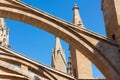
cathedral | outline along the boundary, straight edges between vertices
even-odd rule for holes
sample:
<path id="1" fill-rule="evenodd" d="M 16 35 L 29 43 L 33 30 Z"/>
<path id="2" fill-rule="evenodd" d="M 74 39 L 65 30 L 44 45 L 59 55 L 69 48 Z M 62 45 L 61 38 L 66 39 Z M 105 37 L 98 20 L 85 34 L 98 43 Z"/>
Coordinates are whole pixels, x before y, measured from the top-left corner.
<path id="1" fill-rule="evenodd" d="M 63 50 L 60 42 L 60 38 L 58 37 L 56 37 L 55 47 L 54 48 L 52 52 L 52 61 L 51 65 L 52 63 L 51 67 L 55 68 L 57 70 L 65 73 L 69 75 L 73 76 L 78 79 L 84 79 L 89 78 L 87 79 L 92 79 L 92 71 L 91 62 L 83 55 L 76 49 L 71 46 L 70 45 L 70 49 L 69 47 L 71 54 L 70 52 L 69 60 L 67 63 L 66 60 L 65 54 Z M 0 18 L 0 33 L 1 37 L 0 38 L 0 42 L 1 46 L 5 47 L 6 48 L 10 48 L 9 43 L 9 30 L 10 29 L 6 28 L 6 24 L 4 20 L 4 18 Z M 82 22 L 79 12 L 79 8 L 76 3 L 73 8 L 74 15 L 73 18 L 73 24 L 74 24 L 79 27 L 81 27 L 85 29 L 86 29 Z M 80 61 L 80 65 L 79 63 Z M 67 66 L 68 64 L 68 68 Z"/>
<path id="2" fill-rule="evenodd" d="M 0 53 L 0 80 L 120 80 L 120 27 L 120 0 L 102 0 L 101 10 L 103 11 L 104 20 L 105 24 L 106 32 L 107 36 L 105 37 L 96 33 L 87 30 L 83 23 L 79 12 L 79 8 L 77 4 L 75 4 L 72 10 L 73 10 L 73 23 L 69 23 L 56 17 L 44 12 L 18 0 L 0 0 Z M 10 49 L 9 40 L 9 30 L 6 26 L 6 24 L 3 18 L 7 18 L 20 21 L 34 26 L 44 30 L 51 33 L 51 34 L 55 35 L 56 40 L 55 45 L 52 51 L 51 63 L 51 67 L 49 67 L 36 61 L 29 58 L 17 52 Z M 97 79 L 93 77 L 92 68 L 92 63 L 95 64 L 98 69 L 102 72 L 106 79 Z M 64 53 L 60 40 L 61 39 L 69 43 L 69 49 L 70 53 L 68 63 L 66 60 L 65 51 Z"/>

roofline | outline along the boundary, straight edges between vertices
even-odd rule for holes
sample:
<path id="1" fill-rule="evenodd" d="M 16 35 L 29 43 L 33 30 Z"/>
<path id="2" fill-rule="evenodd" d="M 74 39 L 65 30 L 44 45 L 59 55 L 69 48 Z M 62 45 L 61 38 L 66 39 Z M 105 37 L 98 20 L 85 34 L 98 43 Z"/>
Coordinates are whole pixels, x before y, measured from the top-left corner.
<path id="1" fill-rule="evenodd" d="M 49 67 L 43 64 L 29 58 L 24 56 L 21 54 L 12 50 L 8 48 L 6 48 L 2 46 L 0 46 L 0 50 L 1 49 L 5 51 L 13 54 L 19 57 L 21 57 L 25 60 L 32 63 L 33 64 L 40 66 L 41 66 L 46 69 L 53 72 L 53 73 L 57 73 L 57 74 L 61 75 L 70 79 L 73 79 L 74 80 L 75 78 L 65 73 L 58 70 L 54 69 L 51 67 Z"/>

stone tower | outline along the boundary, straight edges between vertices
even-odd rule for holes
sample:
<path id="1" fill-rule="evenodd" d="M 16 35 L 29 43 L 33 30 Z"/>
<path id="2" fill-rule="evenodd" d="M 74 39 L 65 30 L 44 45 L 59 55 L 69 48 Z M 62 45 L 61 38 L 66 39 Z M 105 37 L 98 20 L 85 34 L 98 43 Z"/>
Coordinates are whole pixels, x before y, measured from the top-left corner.
<path id="1" fill-rule="evenodd" d="M 71 63 L 72 67 L 73 76 L 77 78 L 77 79 L 81 79 L 92 78 L 92 69 L 91 62 L 83 55 L 82 54 L 81 52 L 80 52 L 76 49 L 71 46 L 73 45 L 70 45 L 71 60 L 73 62 Z M 85 29 L 85 27 L 84 27 L 79 13 L 79 9 L 77 5 L 75 4 L 73 8 L 74 14 L 73 18 L 73 22 L 76 26 L 80 28 L 84 28 Z"/>
<path id="2" fill-rule="evenodd" d="M 104 17 L 105 24 L 107 37 L 115 41 L 120 45 L 120 0 L 102 0 L 102 9 Z"/>
<path id="3" fill-rule="evenodd" d="M 56 39 L 56 41 L 54 49 L 52 53 L 52 67 L 58 70 L 66 73 L 66 63 L 65 54 L 63 50 L 61 45 L 60 40 L 57 36 Z"/>
<path id="4" fill-rule="evenodd" d="M 9 37 L 8 39 L 9 35 L 9 29 L 6 28 L 6 26 L 5 22 L 3 18 L 0 18 L 0 45 L 7 48 L 9 47 Z"/>

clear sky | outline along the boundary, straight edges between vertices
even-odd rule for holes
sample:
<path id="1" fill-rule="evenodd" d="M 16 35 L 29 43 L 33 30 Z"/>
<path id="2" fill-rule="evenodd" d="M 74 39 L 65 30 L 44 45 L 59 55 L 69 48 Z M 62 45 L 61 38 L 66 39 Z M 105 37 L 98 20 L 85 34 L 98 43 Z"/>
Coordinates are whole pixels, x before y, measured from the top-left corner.
<path id="1" fill-rule="evenodd" d="M 10 43 L 12 50 L 19 52 L 24 55 L 40 62 L 49 66 L 51 65 L 51 53 L 55 43 L 55 39 L 54 35 L 51 34 L 47 32 L 30 25 L 20 22 L 8 19 L 6 19 L 7 27 L 11 28 L 10 29 Z M 50 14 L 57 17 L 72 23 L 73 12 L 72 10 L 73 6 L 75 3 L 78 4 L 80 12 L 81 17 L 84 25 L 85 25 L 87 29 L 97 33 L 105 36 L 105 32 L 104 25 L 103 17 L 101 9 L 101 0 L 20 0 L 22 1 L 37 8 Z M 69 45 L 63 41 L 61 41 L 63 48 L 66 54 L 66 58 L 68 59 L 69 52 L 68 47 L 69 49 Z M 93 65 L 93 69 L 94 77 L 103 77 L 103 76 Z"/>

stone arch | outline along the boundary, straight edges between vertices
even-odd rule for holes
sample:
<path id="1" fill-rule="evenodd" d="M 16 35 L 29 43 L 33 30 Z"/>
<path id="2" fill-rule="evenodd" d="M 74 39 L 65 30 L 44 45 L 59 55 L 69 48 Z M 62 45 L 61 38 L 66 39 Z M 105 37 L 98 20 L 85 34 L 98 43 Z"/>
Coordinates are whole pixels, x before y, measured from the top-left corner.
<path id="1" fill-rule="evenodd" d="M 85 54 L 84 55 L 96 65 L 105 76 L 107 79 L 112 80 L 119 80 L 120 78 L 119 73 L 116 68 L 115 65 L 110 62 L 105 55 L 104 56 L 100 50 L 95 47 L 97 46 L 92 45 L 91 42 L 83 37 L 81 32 L 86 33 L 84 29 L 79 30 L 72 24 L 68 23 L 64 21 L 54 17 L 48 14 L 31 7 L 25 4 L 18 1 L 3 0 L 3 2 L 0 2 L 1 6 L 0 7 L 0 17 L 9 18 L 11 19 L 20 21 L 37 27 L 46 31 L 50 33 L 59 37 L 67 42 L 71 45 L 76 48 L 83 53 L 85 52 Z"/>

